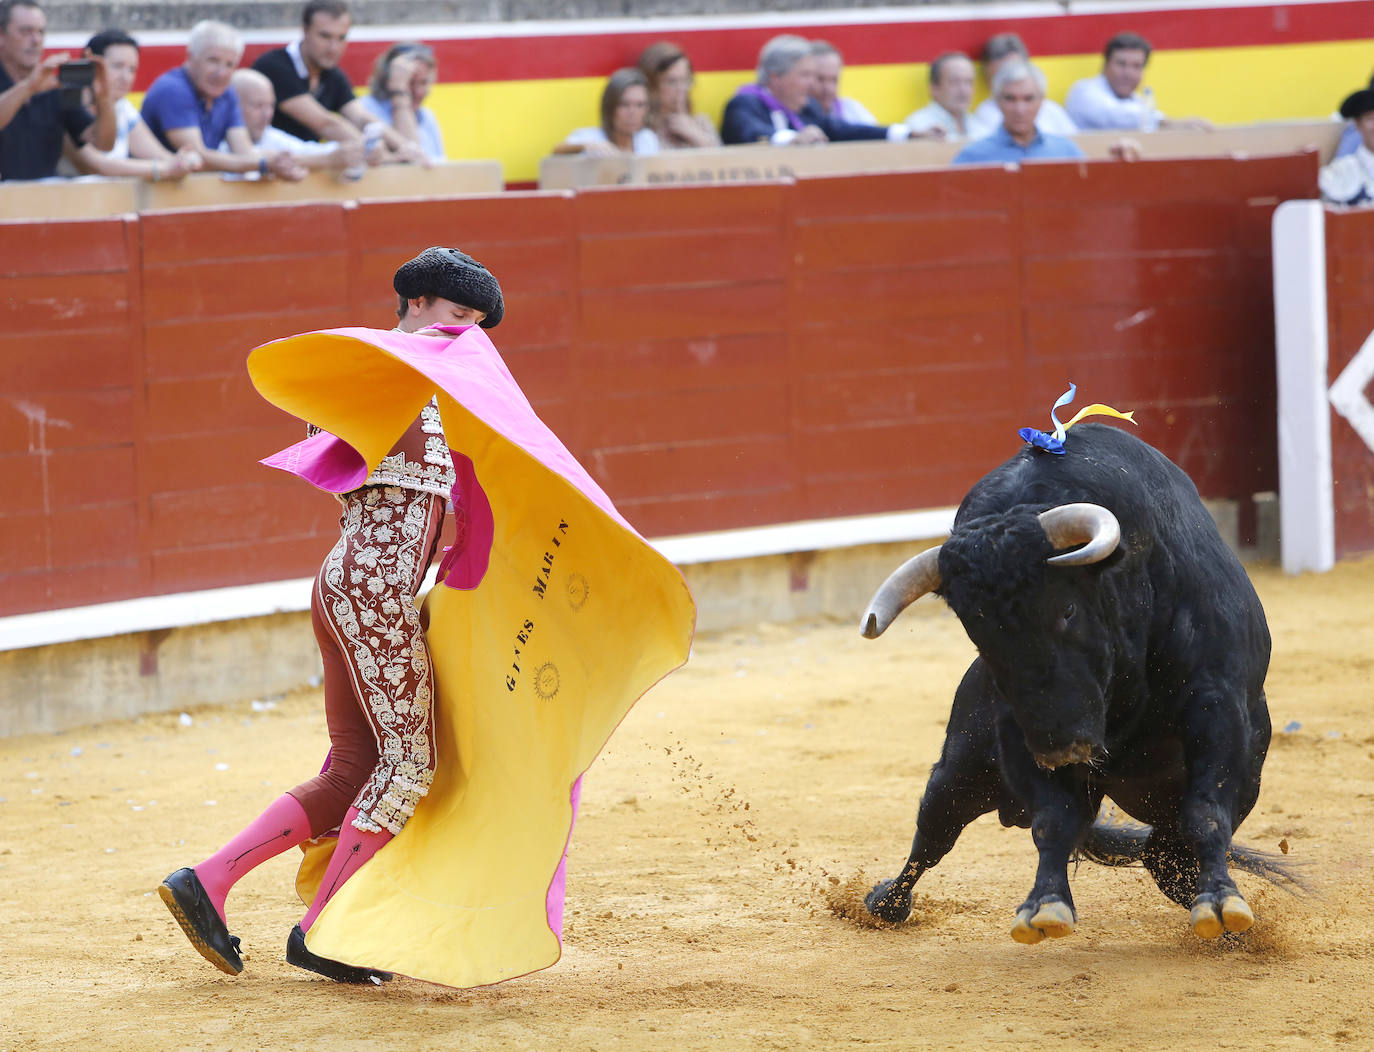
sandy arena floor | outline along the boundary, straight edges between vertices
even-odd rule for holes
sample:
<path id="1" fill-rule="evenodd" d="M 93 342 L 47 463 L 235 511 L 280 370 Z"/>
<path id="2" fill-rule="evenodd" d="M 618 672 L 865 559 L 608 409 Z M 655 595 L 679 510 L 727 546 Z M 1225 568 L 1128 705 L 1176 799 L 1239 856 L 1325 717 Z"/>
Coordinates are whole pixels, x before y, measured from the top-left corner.
<path id="1" fill-rule="evenodd" d="M 224 977 L 194 953 L 152 890 L 167 872 L 210 853 L 280 791 L 313 773 L 326 747 L 320 700 L 314 691 L 265 704 L 191 710 L 189 727 L 174 714 L 0 743 L 0 1048 L 567 1049 L 941 1047 L 1248 1048 L 1373 1047 L 1374 845 L 1374 559 L 1324 575 L 1289 578 L 1269 566 L 1253 570 L 1276 640 L 1268 690 L 1275 732 L 1260 800 L 1240 839 L 1308 863 L 1317 895 L 1299 901 L 1240 874 L 1260 923 L 1238 946 L 1202 942 L 1189 934 L 1186 912 L 1165 900 L 1142 871 L 1081 866 L 1073 880 L 1081 922 L 1073 937 L 1029 948 L 1007 934 L 1036 864 L 1029 834 L 982 818 L 920 886 L 913 922 L 890 931 L 864 928 L 840 916 L 857 889 L 896 871 L 909 846 L 916 802 L 942 739 L 950 698 L 972 648 L 939 601 L 925 599 L 876 643 L 859 638 L 856 621 L 773 625 L 699 639 L 691 663 L 642 700 L 588 775 L 570 862 L 566 954 L 554 969 L 488 989 L 461 992 L 400 980 L 383 989 L 342 988 L 285 964 L 284 938 L 301 911 L 290 890 L 297 855 L 293 851 L 249 875 L 228 900 L 232 927 L 244 937 L 248 967 L 239 978 Z"/>

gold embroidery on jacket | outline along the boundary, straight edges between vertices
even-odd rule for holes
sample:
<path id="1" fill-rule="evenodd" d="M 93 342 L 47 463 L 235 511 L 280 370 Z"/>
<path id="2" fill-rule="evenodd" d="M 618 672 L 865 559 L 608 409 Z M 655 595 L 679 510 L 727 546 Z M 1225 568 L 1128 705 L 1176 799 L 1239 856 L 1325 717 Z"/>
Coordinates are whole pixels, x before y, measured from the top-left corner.
<path id="1" fill-rule="evenodd" d="M 420 496 L 397 486 L 367 487 L 342 496 L 343 510 L 340 539 L 326 559 L 320 587 L 323 610 L 338 628 L 354 687 L 365 706 L 379 742 L 378 764 L 355 800 L 358 815 L 352 824 L 361 830 L 399 832 L 431 785 L 436 761 L 432 738 L 433 672 L 414 597 L 422 576 L 431 516 L 443 511 L 428 495 Z"/>

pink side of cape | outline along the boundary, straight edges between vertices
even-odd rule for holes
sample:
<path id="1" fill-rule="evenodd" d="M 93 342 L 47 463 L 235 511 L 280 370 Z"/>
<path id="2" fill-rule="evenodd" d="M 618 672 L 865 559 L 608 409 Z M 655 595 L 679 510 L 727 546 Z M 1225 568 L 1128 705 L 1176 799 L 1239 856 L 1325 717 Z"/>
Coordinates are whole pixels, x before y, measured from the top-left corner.
<path id="1" fill-rule="evenodd" d="M 577 487 L 585 496 L 624 527 L 634 532 L 598 485 L 547 426 L 536 415 L 493 344 L 479 326 L 443 329 L 455 336 L 452 340 L 362 327 L 331 329 L 322 332 L 354 338 L 377 346 L 415 369 L 483 422 Z M 360 485 L 368 471 L 360 454 L 344 441 L 324 432 L 262 460 L 264 464 L 285 470 L 326 491 L 338 493 Z"/>
<path id="2" fill-rule="evenodd" d="M 413 367 L 480 420 L 573 485 L 606 514 L 638 536 L 604 492 L 535 413 L 484 330 L 476 326 L 444 329 L 455 337 L 451 341 L 405 333 L 357 327 L 323 331 L 372 343 Z M 447 586 L 475 588 L 484 573 L 494 533 L 490 507 L 466 455 L 453 450 L 458 479 L 453 491 L 454 509 L 465 509 L 464 537 L 443 557 L 439 577 Z M 345 493 L 362 485 L 370 469 L 361 454 L 347 442 L 325 431 L 261 460 L 264 465 L 284 470 L 329 493 Z M 580 800 L 580 775 L 570 791 L 572 816 L 563 855 L 545 896 L 548 925 L 561 944 L 566 882 L 567 851 Z"/>

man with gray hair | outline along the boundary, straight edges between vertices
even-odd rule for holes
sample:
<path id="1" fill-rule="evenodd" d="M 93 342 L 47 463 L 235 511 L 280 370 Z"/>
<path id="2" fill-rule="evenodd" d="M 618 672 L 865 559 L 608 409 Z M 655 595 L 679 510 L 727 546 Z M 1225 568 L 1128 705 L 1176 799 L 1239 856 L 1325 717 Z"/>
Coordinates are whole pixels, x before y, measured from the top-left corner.
<path id="1" fill-rule="evenodd" d="M 954 159 L 955 164 L 1002 162 L 1020 162 L 1032 159 L 1076 159 L 1084 156 L 1078 145 L 1066 137 L 1039 131 L 1036 121 L 1044 100 L 1046 82 L 1043 72 L 1022 60 L 1001 65 L 992 82 L 993 96 L 1000 111 L 1001 123 L 991 135 L 967 145 Z"/>
<path id="2" fill-rule="evenodd" d="M 932 62 L 930 68 L 930 93 L 933 101 L 909 115 L 906 122 L 914 133 L 929 133 L 933 131 L 949 141 L 980 139 L 990 134 L 996 126 L 985 123 L 970 111 L 974 91 L 975 73 L 972 61 L 963 52 L 946 52 Z"/>
<path id="3" fill-rule="evenodd" d="M 830 141 L 886 139 L 899 142 L 911 136 L 905 124 L 882 126 L 853 124 L 823 114 L 813 100 L 817 80 L 816 59 L 809 41 L 799 36 L 785 34 L 769 39 L 760 52 L 757 71 L 757 82 L 740 88 L 727 105 L 722 120 L 721 136 L 725 144 L 768 142 L 779 145 L 821 143 Z"/>
<path id="4" fill-rule="evenodd" d="M 196 23 L 189 34 L 186 63 L 161 75 L 152 83 L 144 99 L 141 114 L 149 127 L 168 150 L 193 149 L 203 156 L 205 169 L 236 173 L 256 172 L 261 176 L 271 175 L 292 180 L 302 179 L 307 172 L 285 151 L 256 152 L 244 124 L 238 98 L 229 88 L 232 74 L 242 56 L 244 44 L 237 30 L 225 23 L 207 20 Z M 221 144 L 227 144 L 227 153 L 220 150 Z"/>
<path id="5" fill-rule="evenodd" d="M 1016 33 L 1003 33 L 992 36 L 985 42 L 982 57 L 984 75 L 990 86 L 1003 66 L 1013 62 L 1030 63 L 1030 55 L 1024 43 Z M 1065 136 L 1077 134 L 1079 128 L 1063 107 L 1052 99 L 1044 98 L 1040 107 L 1037 126 L 1041 132 Z M 982 123 L 995 128 L 1001 119 L 1000 109 L 993 91 L 993 96 L 985 100 L 975 109 L 974 114 Z"/>

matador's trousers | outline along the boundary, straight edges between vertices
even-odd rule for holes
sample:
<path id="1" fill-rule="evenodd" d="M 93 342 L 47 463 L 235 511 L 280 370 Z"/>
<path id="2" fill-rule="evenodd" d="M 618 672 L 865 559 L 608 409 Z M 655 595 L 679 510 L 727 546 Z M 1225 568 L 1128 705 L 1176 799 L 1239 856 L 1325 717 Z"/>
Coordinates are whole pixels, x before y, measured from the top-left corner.
<path id="1" fill-rule="evenodd" d="M 350 805 L 359 811 L 352 825 L 362 830 L 398 833 L 431 784 L 437 760 L 433 731 L 434 675 L 415 597 L 435 552 L 444 516 L 445 499 L 432 494 L 391 486 L 367 486 L 342 496 L 341 535 L 317 575 L 312 600 L 312 621 L 323 659 L 326 718 L 331 744 L 330 760 L 322 773 L 290 791 L 309 817 L 312 837 L 339 827 Z"/>

